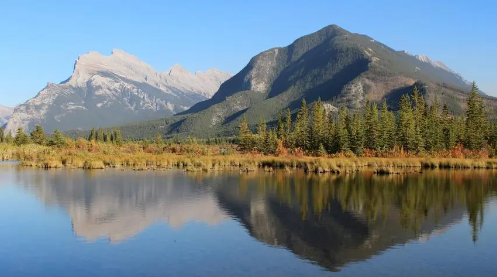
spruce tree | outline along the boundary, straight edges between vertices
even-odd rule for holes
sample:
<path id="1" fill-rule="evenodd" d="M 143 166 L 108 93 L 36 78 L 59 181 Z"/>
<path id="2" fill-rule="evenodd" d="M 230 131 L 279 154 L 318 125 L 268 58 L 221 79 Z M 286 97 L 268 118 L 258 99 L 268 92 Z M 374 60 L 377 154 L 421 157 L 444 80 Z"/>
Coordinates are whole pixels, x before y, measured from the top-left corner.
<path id="1" fill-rule="evenodd" d="M 265 144 L 267 129 L 266 122 L 260 116 L 257 130 L 257 139 L 256 146 L 258 151 L 262 153 L 264 153 L 266 150 L 266 144 Z"/>
<path id="2" fill-rule="evenodd" d="M 325 143 L 325 112 L 320 98 L 315 102 L 313 104 L 312 122 L 311 131 L 311 147 L 314 151 L 319 149 L 319 145 Z"/>
<path id="3" fill-rule="evenodd" d="M 415 145 L 416 137 L 415 122 L 412 107 L 411 101 L 409 95 L 406 94 L 401 97 L 400 104 L 400 108 L 398 118 L 399 116 L 398 128 L 397 126 L 399 144 L 407 150 L 412 151 L 416 151 L 416 143 Z"/>
<path id="4" fill-rule="evenodd" d="M 252 138 L 253 136 L 250 130 L 249 129 L 245 116 L 243 116 L 240 124 L 239 135 L 239 146 L 241 151 L 246 152 L 251 151 L 253 148 Z"/>
<path id="5" fill-rule="evenodd" d="M 14 143 L 18 146 L 19 146 L 30 143 L 29 142 L 29 138 L 24 132 L 23 128 L 21 127 L 19 127 L 16 133 L 15 140 L 14 138 Z"/>
<path id="6" fill-rule="evenodd" d="M 4 129 L 1 127 L 0 128 L 0 143 L 4 143 L 5 141 Z"/>
<path id="7" fill-rule="evenodd" d="M 300 148 L 304 150 L 308 150 L 310 145 L 309 132 L 309 117 L 306 100 L 302 98 L 301 107 L 299 111 L 298 111 L 296 120 L 295 125 L 295 129 L 293 135 L 294 135 L 295 147 Z"/>
<path id="8" fill-rule="evenodd" d="M 370 102 L 368 101 L 365 108 L 365 134 L 366 138 L 365 142 L 365 146 L 367 149 L 376 150 L 379 148 L 378 146 L 379 134 L 378 127 L 379 123 L 378 112 L 378 107 L 376 103 L 370 104 Z"/>
<path id="9" fill-rule="evenodd" d="M 419 153 L 424 152 L 425 148 L 425 140 L 426 120 L 425 105 L 424 96 L 420 95 L 419 91 L 415 85 L 412 98 L 414 103 L 413 114 L 415 122 L 415 132 L 414 147 L 415 151 Z"/>
<path id="10" fill-rule="evenodd" d="M 339 116 L 338 120 L 338 124 L 336 130 L 336 140 L 338 151 L 344 153 L 350 150 L 350 132 L 349 134 L 350 125 L 349 112 L 347 108 L 343 107 L 341 107 Z"/>
<path id="11" fill-rule="evenodd" d="M 285 135 L 284 146 L 287 148 L 295 148 L 294 142 L 292 134 L 293 134 L 292 125 L 292 119 L 291 112 L 289 108 L 288 107 L 286 111 L 285 124 Z"/>
<path id="12" fill-rule="evenodd" d="M 14 139 L 11 131 L 9 131 L 7 135 L 5 137 L 5 142 L 10 144 L 11 143 L 15 140 Z"/>
<path id="13" fill-rule="evenodd" d="M 114 140 L 116 145 L 118 146 L 122 146 L 123 144 L 123 139 L 121 133 L 121 131 L 119 130 L 115 130 L 114 133 Z"/>
<path id="14" fill-rule="evenodd" d="M 93 128 L 90 133 L 88 139 L 88 141 L 96 141 L 97 139 L 97 135 L 96 130 L 97 129 Z"/>
<path id="15" fill-rule="evenodd" d="M 357 113 L 357 112 L 353 114 L 352 123 L 352 129 L 351 127 L 352 132 L 350 134 L 350 149 L 357 155 L 362 155 L 364 147 L 364 129 L 362 119 L 359 113 Z"/>
<path id="16" fill-rule="evenodd" d="M 379 119 L 378 136 L 378 147 L 379 149 L 384 151 L 390 149 L 390 140 L 395 138 L 392 135 L 392 127 L 394 132 L 395 130 L 395 123 L 394 121 L 391 125 L 390 118 L 390 114 L 388 110 L 388 106 L 386 100 L 384 99 L 382 104 L 381 111 Z"/>
<path id="17" fill-rule="evenodd" d="M 277 135 L 278 139 L 284 140 L 285 136 L 285 125 L 283 121 L 283 113 L 280 109 L 278 120 L 277 129 Z"/>
<path id="18" fill-rule="evenodd" d="M 478 92 L 478 88 L 475 82 L 473 82 L 472 89 L 468 98 L 467 104 L 466 119 L 465 134 L 466 132 L 465 142 L 465 146 L 469 149 L 474 150 L 483 148 L 485 145 L 485 139 L 487 132 L 486 126 L 487 122 L 486 114 L 483 102 L 481 97 Z"/>
<path id="19" fill-rule="evenodd" d="M 55 129 L 49 141 L 49 145 L 54 146 L 61 147 L 65 145 L 66 144 L 65 139 L 62 133 L 57 129 Z"/>
<path id="20" fill-rule="evenodd" d="M 452 117 L 450 114 L 448 107 L 445 103 L 442 110 L 442 113 L 440 119 L 442 142 L 442 148 L 449 150 L 453 148 L 455 146 L 457 137 L 456 138 L 456 134 Z"/>
<path id="21" fill-rule="evenodd" d="M 35 129 L 31 132 L 31 140 L 35 143 L 40 145 L 44 145 L 46 142 L 46 134 L 42 127 L 40 125 L 36 125 Z"/>

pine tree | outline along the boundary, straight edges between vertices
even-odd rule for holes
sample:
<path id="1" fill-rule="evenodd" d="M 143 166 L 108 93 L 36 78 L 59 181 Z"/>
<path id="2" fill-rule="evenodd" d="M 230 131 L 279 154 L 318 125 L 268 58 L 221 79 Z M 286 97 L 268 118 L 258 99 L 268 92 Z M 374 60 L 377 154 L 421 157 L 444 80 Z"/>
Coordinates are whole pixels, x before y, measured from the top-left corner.
<path id="1" fill-rule="evenodd" d="M 35 143 L 40 145 L 44 145 L 46 142 L 46 134 L 42 127 L 40 125 L 36 125 L 35 129 L 31 132 L 31 140 Z"/>
<path id="2" fill-rule="evenodd" d="M 264 153 L 266 150 L 266 146 L 265 142 L 267 130 L 266 122 L 260 116 L 257 130 L 257 137 L 256 146 L 258 151 L 262 153 Z"/>
<path id="3" fill-rule="evenodd" d="M 306 100 L 302 98 L 301 107 L 299 111 L 298 111 L 293 134 L 295 143 L 295 147 L 300 148 L 304 150 L 308 150 L 310 146 L 309 127 L 309 117 Z"/>
<path id="4" fill-rule="evenodd" d="M 295 148 L 295 147 L 292 135 L 293 130 L 292 129 L 292 118 L 290 109 L 287 108 L 286 112 L 285 123 L 285 135 L 284 146 L 287 148 Z"/>
<path id="5" fill-rule="evenodd" d="M 399 120 L 397 129 L 398 133 L 399 145 L 410 151 L 416 151 L 415 143 L 416 137 L 415 122 L 413 114 L 411 100 L 408 94 L 402 96 L 400 101 Z"/>
<path id="6" fill-rule="evenodd" d="M 29 143 L 29 138 L 24 132 L 23 128 L 21 127 L 19 127 L 16 133 L 16 136 L 14 140 L 14 143 L 18 146 L 24 145 Z"/>
<path id="7" fill-rule="evenodd" d="M 276 153 L 278 145 L 278 141 L 277 134 L 275 130 L 270 130 L 265 133 L 265 145 L 264 154 L 271 155 L 277 154 Z"/>
<path id="8" fill-rule="evenodd" d="M 104 142 L 104 131 L 102 129 L 98 129 L 96 139 L 96 141 L 100 142 Z"/>
<path id="9" fill-rule="evenodd" d="M 285 125 L 283 121 L 283 113 L 280 109 L 278 120 L 277 131 L 277 135 L 278 139 L 284 140 L 285 136 Z"/>
<path id="10" fill-rule="evenodd" d="M 380 116 L 379 122 L 378 133 L 378 148 L 383 151 L 392 149 L 395 144 L 395 116 L 392 112 L 388 111 L 388 106 L 386 100 L 383 100 Z"/>
<path id="11" fill-rule="evenodd" d="M 114 140 L 116 145 L 118 146 L 122 146 L 123 144 L 123 139 L 121 133 L 121 131 L 119 130 L 115 130 L 114 133 Z"/>
<path id="12" fill-rule="evenodd" d="M 415 85 L 412 98 L 414 103 L 413 113 L 415 124 L 415 130 L 414 147 L 415 151 L 419 153 L 424 152 L 425 148 L 425 142 L 426 120 L 425 105 L 424 96 L 420 95 L 419 91 Z"/>
<path id="13" fill-rule="evenodd" d="M 325 123 L 325 112 L 320 98 L 315 102 L 313 104 L 312 122 L 311 131 L 311 148 L 318 151 L 320 145 L 324 143 L 326 134 L 325 131 L 326 130 Z"/>
<path id="14" fill-rule="evenodd" d="M 453 148 L 455 146 L 457 137 L 456 136 L 453 120 L 451 116 L 447 105 L 445 104 L 444 104 L 440 120 L 441 120 L 440 124 L 442 129 L 441 131 L 442 139 L 442 148 L 449 150 Z"/>
<path id="15" fill-rule="evenodd" d="M 249 129 L 245 116 L 243 116 L 240 124 L 239 135 L 239 142 L 240 150 L 244 152 L 252 151 L 253 147 L 253 143 L 252 141 L 253 135 Z"/>
<path id="16" fill-rule="evenodd" d="M 379 134 L 378 128 L 379 123 L 378 112 L 378 107 L 376 103 L 370 104 L 370 102 L 368 101 L 365 108 L 365 134 L 366 138 L 365 142 L 365 146 L 367 149 L 376 150 L 379 148 L 378 146 Z"/>
<path id="17" fill-rule="evenodd" d="M 97 139 L 97 135 L 96 130 L 97 129 L 93 128 L 90 133 L 88 139 L 88 141 L 96 141 Z"/>
<path id="18" fill-rule="evenodd" d="M 352 120 L 352 126 L 350 136 L 350 149 L 357 155 L 362 155 L 364 147 L 364 136 L 365 138 L 363 123 L 361 117 L 358 113 L 354 113 Z"/>
<path id="19" fill-rule="evenodd" d="M 474 150 L 483 148 L 485 145 L 485 139 L 487 132 L 487 119 L 485 110 L 483 102 L 478 92 L 478 88 L 473 81 L 472 89 L 469 97 L 467 102 L 466 121 L 465 134 L 466 132 L 465 142 L 465 146 L 469 149 Z"/>
<path id="20" fill-rule="evenodd" d="M 4 129 L 0 127 L 0 143 L 4 143 L 5 141 Z"/>
<path id="21" fill-rule="evenodd" d="M 338 120 L 338 124 L 336 128 L 336 139 L 337 147 L 338 151 L 344 153 L 350 150 L 350 132 L 349 134 L 350 125 L 349 112 L 347 108 L 343 107 L 340 110 L 339 118 Z"/>
<path id="22" fill-rule="evenodd" d="M 62 147 L 63 146 L 66 144 L 65 139 L 62 133 L 57 129 L 55 129 L 49 141 L 49 145 L 52 146 Z"/>
<path id="23" fill-rule="evenodd" d="M 491 130 L 489 139 L 489 143 L 491 147 L 492 147 L 494 151 L 493 155 L 494 157 L 497 156 L 497 121 L 493 121 L 495 122 L 491 125 Z"/>
<path id="24" fill-rule="evenodd" d="M 5 137 L 5 142 L 9 144 L 13 142 L 14 140 L 13 136 L 11 131 L 9 131 L 7 135 Z"/>

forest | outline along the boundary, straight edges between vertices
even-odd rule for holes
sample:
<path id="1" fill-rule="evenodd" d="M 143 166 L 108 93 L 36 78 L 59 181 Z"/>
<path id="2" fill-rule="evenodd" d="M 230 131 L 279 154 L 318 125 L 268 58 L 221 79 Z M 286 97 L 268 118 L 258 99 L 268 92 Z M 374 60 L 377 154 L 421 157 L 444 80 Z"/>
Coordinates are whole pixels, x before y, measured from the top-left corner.
<path id="1" fill-rule="evenodd" d="M 313 103 L 310 111 L 304 98 L 294 122 L 290 110 L 282 111 L 276 127 L 268 129 L 264 120 L 260 118 L 256 133 L 251 132 L 244 117 L 241 122 L 239 132 L 239 146 L 241 151 L 246 152 L 256 151 L 269 155 L 279 155 L 291 152 L 314 156 L 324 156 L 337 153 L 348 156 L 386 157 L 393 156 L 427 156 L 484 158 L 495 156 L 497 147 L 497 122 L 488 120 L 486 110 L 477 86 L 473 83 L 472 90 L 467 100 L 467 109 L 463 117 L 455 116 L 445 104 L 441 106 L 436 97 L 432 105 L 428 105 L 416 87 L 411 95 L 406 94 L 401 97 L 398 112 L 391 111 L 384 100 L 380 107 L 376 102 L 367 102 L 364 111 L 351 112 L 343 106 L 338 113 L 331 113 L 325 109 L 320 99 Z"/>

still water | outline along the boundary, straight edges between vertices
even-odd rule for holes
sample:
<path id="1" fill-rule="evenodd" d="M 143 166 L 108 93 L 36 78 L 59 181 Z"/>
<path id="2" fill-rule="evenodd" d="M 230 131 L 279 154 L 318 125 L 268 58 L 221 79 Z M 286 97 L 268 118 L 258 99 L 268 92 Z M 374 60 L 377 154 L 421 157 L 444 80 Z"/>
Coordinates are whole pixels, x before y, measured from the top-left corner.
<path id="1" fill-rule="evenodd" d="M 187 173 L 177 170 L 158 172 L 57 170 L 49 171 L 27 169 L 11 164 L 0 164 L 0 276 L 263 276 L 497 276 L 497 171 L 432 171 L 414 175 L 382 177 L 367 173 L 347 175 L 306 175 L 300 172 L 288 173 Z"/>

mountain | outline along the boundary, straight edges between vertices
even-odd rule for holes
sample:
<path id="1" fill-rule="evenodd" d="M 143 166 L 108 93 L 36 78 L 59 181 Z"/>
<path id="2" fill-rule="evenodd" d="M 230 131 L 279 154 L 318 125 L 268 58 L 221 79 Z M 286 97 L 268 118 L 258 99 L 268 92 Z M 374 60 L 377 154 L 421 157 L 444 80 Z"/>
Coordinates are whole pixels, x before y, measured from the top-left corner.
<path id="1" fill-rule="evenodd" d="M 61 130 L 84 129 L 89 129 L 93 127 L 110 126 L 171 116 L 187 109 L 196 103 L 210 98 L 223 82 L 229 78 L 230 74 L 214 69 L 193 74 L 177 64 L 165 72 L 157 72 L 151 66 L 135 57 L 121 50 L 113 50 L 111 56 L 104 56 L 96 52 L 90 52 L 79 57 L 75 64 L 71 77 L 59 84 L 50 83 L 33 98 L 16 108 L 6 127 L 8 131 L 15 131 L 19 126 L 29 131 L 38 123 L 49 132 L 57 128 Z"/>
<path id="2" fill-rule="evenodd" d="M 0 127 L 1 127 L 5 124 L 6 124 L 12 114 L 13 110 L 13 108 L 11 108 L 5 107 L 0 105 Z"/>
<path id="3" fill-rule="evenodd" d="M 402 94 L 410 93 L 416 85 L 425 96 L 429 104 L 436 95 L 441 103 L 447 104 L 453 113 L 463 114 L 470 86 L 462 77 L 439 62 L 434 62 L 424 56 L 414 56 L 404 51 L 397 51 L 365 35 L 351 33 L 335 25 L 331 25 L 309 35 L 300 38 L 286 47 L 272 48 L 253 57 L 245 68 L 224 83 L 211 99 L 198 103 L 188 110 L 174 117 L 145 123 L 123 126 L 122 131 L 128 136 L 136 138 L 145 136 L 152 137 L 159 132 L 167 135 L 196 136 L 235 135 L 242 115 L 246 116 L 249 124 L 255 126 L 260 116 L 269 122 L 276 120 L 281 109 L 290 108 L 294 114 L 304 97 L 309 104 L 320 97 L 332 111 L 341 106 L 356 110 L 363 109 L 367 100 L 380 102 L 385 98 L 394 110 Z M 497 99 L 484 95 L 488 110 L 495 116 L 497 109 Z"/>
<path id="4" fill-rule="evenodd" d="M 165 223 L 170 227 L 178 229 L 191 222 L 200 222 L 213 226 L 217 225 L 228 219 L 227 215 L 222 211 L 209 186 L 199 186 L 192 176 L 185 175 L 181 172 L 169 173 L 164 172 L 144 173 L 113 171 L 104 171 L 90 175 L 83 172 L 76 172 L 60 171 L 53 174 L 47 174 L 41 171 L 23 170 L 16 172 L 11 171 L 0 172 L 4 174 L 0 186 L 4 183 L 9 184 L 16 183 L 35 195 L 39 200 L 47 206 L 59 206 L 67 213 L 71 220 L 71 225 L 75 235 L 82 237 L 89 241 L 93 241 L 103 238 L 107 238 L 114 243 L 121 242 L 134 236 L 156 223 Z"/>

